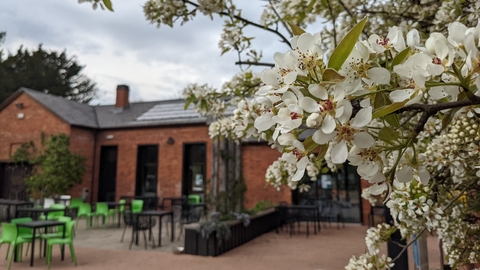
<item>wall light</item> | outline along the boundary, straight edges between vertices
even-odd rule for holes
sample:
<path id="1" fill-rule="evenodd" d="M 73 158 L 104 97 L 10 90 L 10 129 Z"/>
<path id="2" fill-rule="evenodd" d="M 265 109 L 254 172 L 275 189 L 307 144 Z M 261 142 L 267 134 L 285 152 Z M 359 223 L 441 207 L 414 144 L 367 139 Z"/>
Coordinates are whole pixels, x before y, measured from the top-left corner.
<path id="1" fill-rule="evenodd" d="M 174 139 L 171 137 L 170 136 L 167 140 L 167 144 L 172 145 L 174 144 Z"/>
<path id="2" fill-rule="evenodd" d="M 110 140 L 114 138 L 114 135 L 110 134 L 108 135 L 106 135 L 106 139 Z"/>
<path id="3" fill-rule="evenodd" d="M 18 119 L 24 119 L 24 113 L 18 113 L 17 116 Z"/>

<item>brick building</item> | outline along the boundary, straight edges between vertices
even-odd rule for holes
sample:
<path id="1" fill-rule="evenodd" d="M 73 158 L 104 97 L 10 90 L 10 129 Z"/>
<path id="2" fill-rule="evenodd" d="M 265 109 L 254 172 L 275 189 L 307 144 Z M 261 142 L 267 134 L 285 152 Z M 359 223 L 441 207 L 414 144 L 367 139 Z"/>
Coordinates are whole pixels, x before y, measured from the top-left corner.
<path id="1" fill-rule="evenodd" d="M 201 117 L 191 108 L 184 110 L 185 100 L 176 100 L 130 103 L 128 86 L 118 85 L 117 90 L 116 103 L 112 105 L 98 106 L 91 106 L 67 100 L 63 98 L 24 88 L 20 89 L 0 106 L 0 189 L 0 197 L 9 197 L 7 168 L 11 165 L 11 156 L 22 143 L 33 141 L 36 145 L 40 145 L 41 134 L 53 134 L 66 133 L 70 138 L 70 150 L 87 157 L 86 172 L 82 183 L 72 188 L 69 193 L 75 197 L 84 196 L 87 190 L 89 202 L 118 200 L 121 195 L 155 195 L 161 197 L 172 197 L 191 194 L 205 194 L 207 180 L 211 178 L 213 162 L 212 153 L 213 143 L 208 134 L 207 118 Z M 270 186 L 265 186 L 265 172 L 269 165 L 281 155 L 277 151 L 262 143 L 242 143 L 240 148 L 241 168 L 242 177 L 247 187 L 245 194 L 245 208 L 252 208 L 257 201 L 266 200 L 274 202 L 284 201 L 298 203 L 308 200 L 313 201 L 328 198 L 348 201 L 352 218 L 346 221 L 359 222 L 366 219 L 368 205 L 360 201 L 360 179 L 347 165 L 344 173 L 322 175 L 309 193 L 301 194 L 283 187 L 279 192 Z"/>

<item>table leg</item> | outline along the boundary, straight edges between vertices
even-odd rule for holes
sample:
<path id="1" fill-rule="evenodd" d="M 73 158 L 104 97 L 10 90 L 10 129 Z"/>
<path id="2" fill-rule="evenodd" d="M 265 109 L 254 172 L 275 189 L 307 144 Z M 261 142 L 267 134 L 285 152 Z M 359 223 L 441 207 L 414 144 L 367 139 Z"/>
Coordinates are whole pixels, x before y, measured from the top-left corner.
<path id="1" fill-rule="evenodd" d="M 158 246 L 161 247 L 162 230 L 162 216 L 159 216 L 159 237 L 158 235 L 159 239 Z"/>
<path id="2" fill-rule="evenodd" d="M 174 240 L 174 236 L 175 232 L 174 227 L 174 216 L 172 211 L 171 216 L 171 222 L 172 220 L 171 225 L 171 242 L 175 241 Z"/>
<path id="3" fill-rule="evenodd" d="M 7 221 L 10 222 L 11 222 L 11 217 L 10 210 L 11 210 L 10 207 L 12 206 L 8 205 L 7 206 Z"/>
<path id="4" fill-rule="evenodd" d="M 121 219 L 121 214 L 123 213 L 120 212 L 115 213 L 118 215 L 118 226 L 116 227 L 120 228 L 121 226 L 120 227 Z"/>
<path id="5" fill-rule="evenodd" d="M 62 262 L 64 260 L 65 246 L 66 245 L 62 245 L 61 250 L 61 258 Z M 63 226 L 63 233 L 62 238 L 65 238 L 66 228 L 66 223 L 64 223 Z"/>
<path id="6" fill-rule="evenodd" d="M 36 229 L 34 228 L 31 230 L 33 231 L 32 236 L 32 243 L 31 248 L 32 246 L 31 253 L 30 266 L 33 267 L 34 261 L 35 242 L 36 234 Z"/>

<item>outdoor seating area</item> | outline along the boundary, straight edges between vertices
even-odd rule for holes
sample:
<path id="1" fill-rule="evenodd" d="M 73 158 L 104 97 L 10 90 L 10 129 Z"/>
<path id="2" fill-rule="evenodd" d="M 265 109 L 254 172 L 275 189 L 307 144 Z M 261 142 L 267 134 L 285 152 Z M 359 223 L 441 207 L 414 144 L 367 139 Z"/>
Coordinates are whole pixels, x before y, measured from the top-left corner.
<path id="1" fill-rule="evenodd" d="M 1 248 L 7 257 L 5 267 L 11 269 L 29 266 L 39 267 L 43 264 L 54 269 L 61 265 L 83 265 L 90 260 L 81 255 L 87 249 L 124 250 L 145 250 L 154 251 L 174 256 L 174 250 L 183 250 L 186 244 L 185 239 L 184 225 L 200 221 L 204 216 L 205 203 L 197 203 L 184 197 L 162 199 L 156 210 L 145 210 L 142 200 L 134 199 L 130 200 L 124 199 L 118 202 L 78 203 L 78 216 L 72 217 L 64 216 L 70 206 L 61 207 L 57 204 L 52 204 L 49 208 L 31 207 L 19 207 L 10 223 L 6 222 L 2 223 L 2 243 L 12 245 L 8 252 Z M 268 237 L 283 241 L 292 241 L 296 243 L 303 238 L 303 245 L 315 245 L 319 237 L 350 234 L 354 231 L 359 231 L 359 242 L 364 245 L 360 238 L 364 237 L 365 227 L 354 225 L 343 225 L 344 230 L 339 230 L 339 226 L 330 226 L 329 222 L 342 220 L 327 219 L 331 212 L 322 212 L 329 208 L 324 205 L 292 205 L 283 203 L 275 208 L 278 222 L 276 226 L 279 230 L 275 233 L 263 225 L 254 225 L 256 231 L 266 231 L 257 237 L 248 238 L 249 233 L 232 231 L 232 239 L 247 237 L 247 243 L 260 238 Z M 220 254 L 231 249 L 235 249 L 232 254 L 238 254 L 237 250 L 244 250 L 248 243 L 236 247 L 226 243 L 222 246 L 217 246 L 216 249 L 222 250 Z M 239 224 L 238 229 L 243 229 L 243 225 Z M 61 249 L 56 249 L 55 246 L 61 246 Z M 79 245 L 82 252 L 78 253 Z M 117 222 L 120 216 L 121 222 Z M 268 216 L 265 220 L 271 220 Z M 83 219 L 88 220 L 84 224 Z M 126 236 L 127 241 L 123 241 Z M 342 237 L 337 241 L 342 241 Z"/>

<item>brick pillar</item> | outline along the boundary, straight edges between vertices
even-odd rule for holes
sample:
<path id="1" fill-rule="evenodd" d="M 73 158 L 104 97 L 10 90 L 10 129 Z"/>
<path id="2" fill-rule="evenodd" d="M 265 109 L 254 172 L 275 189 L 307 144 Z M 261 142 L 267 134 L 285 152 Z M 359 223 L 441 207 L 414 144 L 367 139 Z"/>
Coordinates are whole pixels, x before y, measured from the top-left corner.
<path id="1" fill-rule="evenodd" d="M 126 85 L 118 85 L 116 91 L 116 100 L 115 107 L 118 108 L 125 108 L 129 107 L 129 87 Z"/>

